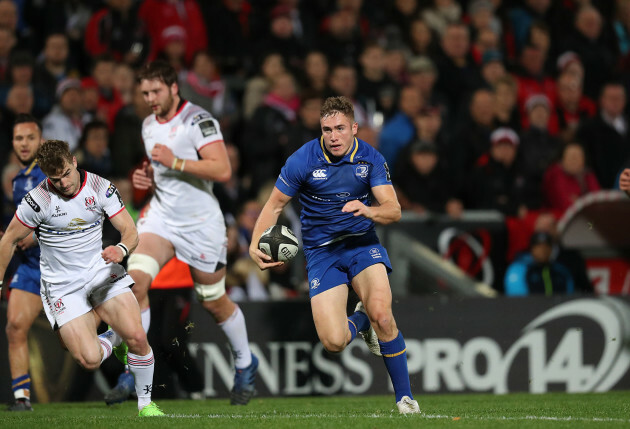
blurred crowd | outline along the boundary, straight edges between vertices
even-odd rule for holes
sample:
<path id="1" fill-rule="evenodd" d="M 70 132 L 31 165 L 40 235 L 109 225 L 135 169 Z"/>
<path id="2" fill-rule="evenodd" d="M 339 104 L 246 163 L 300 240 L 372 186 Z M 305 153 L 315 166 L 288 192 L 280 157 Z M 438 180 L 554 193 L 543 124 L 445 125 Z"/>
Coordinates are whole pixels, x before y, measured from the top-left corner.
<path id="1" fill-rule="evenodd" d="M 262 299 L 300 295 L 300 281 L 290 269 L 262 273 L 252 268 L 246 252 L 253 224 L 286 158 L 305 142 L 320 136 L 319 111 L 324 98 L 340 94 L 353 100 L 360 137 L 377 148 L 385 156 L 403 209 L 421 213 L 438 213 L 458 218 L 464 210 L 494 209 L 515 220 L 533 219 L 551 213 L 557 218 L 579 197 L 594 190 L 614 188 L 619 171 L 630 162 L 630 138 L 626 95 L 630 81 L 630 0 L 255 0 L 50 0 L 46 1 L 0 0 L 0 164 L 2 168 L 3 225 L 12 218 L 11 178 L 20 169 L 10 147 L 14 115 L 28 112 L 42 120 L 44 137 L 67 140 L 81 167 L 115 181 L 130 209 L 141 210 L 148 196 L 133 191 L 128 177 L 146 156 L 140 133 L 142 121 L 150 113 L 135 82 L 135 70 L 146 62 L 162 57 L 178 70 L 181 96 L 209 110 L 220 122 L 235 173 L 229 182 L 214 185 L 229 224 L 230 252 L 228 283 L 235 294 Z M 286 224 L 293 225 L 299 212 L 288 210 Z"/>

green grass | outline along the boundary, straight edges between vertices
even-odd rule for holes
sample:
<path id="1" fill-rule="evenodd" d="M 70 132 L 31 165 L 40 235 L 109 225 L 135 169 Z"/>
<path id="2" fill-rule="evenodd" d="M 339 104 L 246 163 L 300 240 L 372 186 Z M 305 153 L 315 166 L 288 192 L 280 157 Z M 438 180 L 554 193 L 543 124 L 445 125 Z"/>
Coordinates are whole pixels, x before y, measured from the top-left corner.
<path id="1" fill-rule="evenodd" d="M 423 415 L 402 416 L 397 413 L 391 396 L 370 396 L 283 398 L 256 398 L 246 407 L 230 406 L 226 399 L 176 401 L 170 400 L 156 401 L 169 416 L 140 419 L 136 417 L 137 412 L 135 401 L 108 408 L 102 403 L 68 403 L 34 404 L 34 413 L 18 413 L 0 412 L 0 428 L 18 428 L 35 429 L 45 427 L 52 429 L 151 428 L 281 428 L 338 428 L 347 429 L 370 428 L 490 428 L 494 427 L 533 428 L 571 428 L 598 427 L 603 428 L 630 427 L 630 392 L 615 391 L 604 393 L 574 394 L 557 393 L 540 395 L 525 394 L 493 395 L 482 394 L 417 396 Z"/>

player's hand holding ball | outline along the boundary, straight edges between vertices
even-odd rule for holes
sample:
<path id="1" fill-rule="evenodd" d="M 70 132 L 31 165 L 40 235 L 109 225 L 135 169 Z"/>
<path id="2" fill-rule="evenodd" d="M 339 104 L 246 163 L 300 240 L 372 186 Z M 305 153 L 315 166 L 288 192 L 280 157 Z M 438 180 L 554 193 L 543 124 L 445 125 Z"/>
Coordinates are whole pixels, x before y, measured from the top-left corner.
<path id="1" fill-rule="evenodd" d="M 294 233 L 288 228 L 282 225 L 273 225 L 266 230 L 261 236 L 258 243 L 258 249 L 250 249 L 250 255 L 256 260 L 258 259 L 262 262 L 258 264 L 262 270 L 263 269 L 281 265 L 295 257 L 299 249 L 299 245 L 298 240 Z"/>

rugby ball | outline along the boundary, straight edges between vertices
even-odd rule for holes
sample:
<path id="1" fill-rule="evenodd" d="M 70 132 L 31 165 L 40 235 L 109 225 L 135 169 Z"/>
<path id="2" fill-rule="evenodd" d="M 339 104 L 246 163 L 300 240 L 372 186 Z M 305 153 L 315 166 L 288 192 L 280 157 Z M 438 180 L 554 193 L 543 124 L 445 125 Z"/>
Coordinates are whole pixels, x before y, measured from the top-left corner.
<path id="1" fill-rule="evenodd" d="M 285 262 L 295 258 L 299 248 L 298 240 L 294 233 L 288 228 L 282 225 L 273 225 L 263 232 L 260 238 L 258 246 L 261 251 L 267 255 L 271 256 L 274 262 Z"/>

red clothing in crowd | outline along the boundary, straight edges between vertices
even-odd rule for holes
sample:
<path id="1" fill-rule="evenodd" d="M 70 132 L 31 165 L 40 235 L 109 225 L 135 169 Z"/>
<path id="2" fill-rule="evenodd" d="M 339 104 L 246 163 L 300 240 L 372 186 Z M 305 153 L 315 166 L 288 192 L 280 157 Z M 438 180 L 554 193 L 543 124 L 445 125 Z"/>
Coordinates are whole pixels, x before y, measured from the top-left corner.
<path id="1" fill-rule="evenodd" d="M 546 204 L 549 208 L 564 211 L 568 208 L 580 197 L 590 192 L 600 190 L 601 188 L 594 173 L 589 170 L 584 171 L 581 175 L 577 176 L 567 174 L 559 163 L 555 163 L 550 166 L 545 173 L 543 179 L 543 191 Z"/>
<path id="2" fill-rule="evenodd" d="M 196 0 L 179 0 L 175 1 L 165 0 L 145 0 L 141 6 L 138 13 L 141 20 L 145 23 L 148 32 L 152 41 L 152 48 L 149 56 L 149 60 L 155 59 L 155 57 L 164 47 L 163 31 L 170 27 L 183 27 L 186 31 L 186 61 L 189 63 L 192 59 L 195 52 L 200 51 L 205 51 L 208 45 L 206 28 L 200 8 Z"/>

